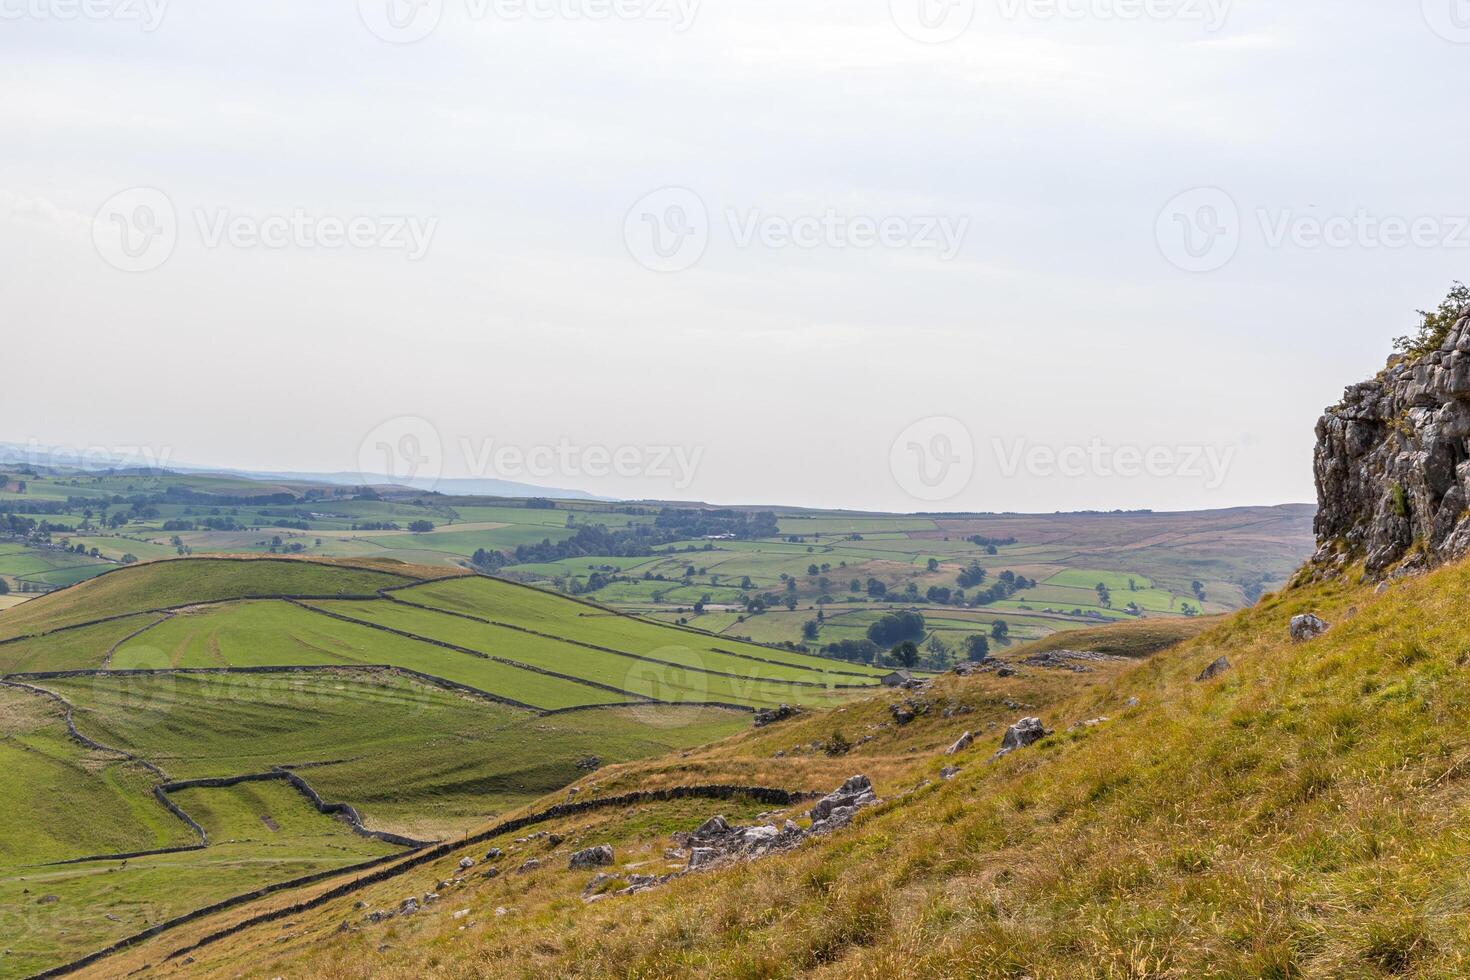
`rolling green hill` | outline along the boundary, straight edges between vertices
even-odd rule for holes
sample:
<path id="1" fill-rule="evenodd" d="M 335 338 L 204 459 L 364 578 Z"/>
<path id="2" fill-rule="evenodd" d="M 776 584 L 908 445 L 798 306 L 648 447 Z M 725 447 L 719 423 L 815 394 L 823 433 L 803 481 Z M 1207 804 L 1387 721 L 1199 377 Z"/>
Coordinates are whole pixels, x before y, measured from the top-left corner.
<path id="1" fill-rule="evenodd" d="M 593 871 L 568 870 L 566 856 L 579 847 L 608 842 L 622 878 L 684 866 L 664 856 L 674 831 L 689 831 L 715 812 L 756 824 L 758 804 L 678 801 L 629 805 L 549 817 L 535 826 L 567 838 L 561 845 L 526 840 L 524 828 L 496 833 L 381 883 L 363 880 L 338 897 L 298 893 L 285 937 L 267 902 L 152 941 L 106 965 L 106 976 L 162 964 L 181 975 L 320 973 L 342 976 L 825 976 L 1133 977 L 1460 976 L 1470 944 L 1470 906 L 1461 871 L 1470 852 L 1463 829 L 1470 747 L 1470 625 L 1458 612 L 1470 594 L 1470 564 L 1461 563 L 1378 591 L 1348 576 L 1288 590 L 1151 655 L 1098 661 L 1083 675 L 1013 663 L 1016 673 L 943 678 L 919 696 L 933 706 L 905 726 L 892 723 L 896 693 L 787 721 L 690 752 L 583 777 L 582 793 L 728 781 L 823 791 L 856 771 L 870 775 L 884 803 L 859 813 L 851 826 L 783 853 L 681 877 L 637 894 L 582 900 Z M 374 925 L 358 909 L 380 909 L 491 845 L 504 848 L 507 870 L 535 856 L 540 866 L 524 874 L 466 875 L 440 910 Z M 1003 728 L 1023 714 L 1038 715 L 1052 732 L 1036 744 L 992 761 Z M 1311 611 L 1332 625 L 1320 638 L 1293 643 L 1288 621 Z M 836 732 L 872 734 L 837 757 L 810 747 Z M 766 819 L 803 818 L 804 805 L 777 808 Z M 967 728 L 978 737 L 952 756 L 944 751 Z M 1230 666 L 1207 680 L 1201 670 L 1223 655 Z M 185 948 L 193 963 L 164 958 Z"/>
<path id="2" fill-rule="evenodd" d="M 293 559 L 192 558 L 132 565 L 0 613 L 0 792 L 13 803 L 0 823 L 0 896 L 29 903 L 28 883 L 45 882 L 45 908 L 28 914 L 26 940 L 0 959 L 0 976 L 20 975 L 95 949 L 142 927 L 264 887 L 336 871 L 468 831 L 499 813 L 561 789 L 589 772 L 707 743 L 749 728 L 756 706 L 838 704 L 875 689 L 881 671 L 632 618 L 571 598 L 477 577 L 456 585 L 439 572 L 391 562 L 366 566 Z M 347 805 L 368 830 L 396 835 L 379 841 L 319 814 L 307 792 L 328 805 Z"/>

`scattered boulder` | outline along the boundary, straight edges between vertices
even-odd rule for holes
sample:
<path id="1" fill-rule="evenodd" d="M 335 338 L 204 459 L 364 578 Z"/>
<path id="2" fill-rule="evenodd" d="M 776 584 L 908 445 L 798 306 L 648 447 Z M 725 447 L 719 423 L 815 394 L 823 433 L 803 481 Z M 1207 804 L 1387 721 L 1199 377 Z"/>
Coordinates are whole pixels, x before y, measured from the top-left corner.
<path id="1" fill-rule="evenodd" d="M 1324 634 L 1330 628 L 1328 623 L 1314 614 L 1297 615 L 1291 619 L 1289 628 L 1291 639 L 1295 642 L 1305 642 Z"/>
<path id="2" fill-rule="evenodd" d="M 492 848 L 485 854 L 485 860 L 489 861 L 498 860 L 504 855 L 500 848 L 496 847 L 497 848 Z"/>
<path id="3" fill-rule="evenodd" d="M 494 879 L 500 875 L 500 868 L 492 866 L 483 873 L 483 877 L 487 879 Z"/>
<path id="4" fill-rule="evenodd" d="M 1089 672 L 1093 669 L 1089 664 L 1113 661 L 1120 658 L 1092 651 L 1058 650 L 1039 653 L 1025 658 L 1022 662 L 1027 665 L 1048 669 L 1062 670 L 1077 673 Z"/>
<path id="5" fill-rule="evenodd" d="M 783 704 L 776 708 L 763 708 L 756 711 L 754 717 L 754 728 L 761 728 L 771 724 L 789 719 L 799 713 L 798 709 Z"/>
<path id="6" fill-rule="evenodd" d="M 613 848 L 609 845 L 604 844 L 577 851 L 570 856 L 568 866 L 570 870 L 580 870 L 613 865 L 615 857 Z"/>
<path id="7" fill-rule="evenodd" d="M 1206 667 L 1196 678 L 1196 682 L 1205 682 L 1220 676 L 1231 669 L 1232 666 L 1225 656 L 1221 656 Z"/>
<path id="8" fill-rule="evenodd" d="M 528 860 L 516 869 L 518 874 L 525 874 L 539 867 L 541 863 L 538 859 L 533 858 Z"/>
<path id="9" fill-rule="evenodd" d="M 946 750 L 945 755 L 952 756 L 967 749 L 973 744 L 974 736 L 972 732 L 966 731 L 960 736 L 958 740 L 954 743 Z"/>
<path id="10" fill-rule="evenodd" d="M 960 767 L 952 766 L 942 768 L 939 775 L 941 779 L 947 781 L 952 779 L 962 771 Z"/>
<path id="11" fill-rule="evenodd" d="M 890 711 L 896 723 L 901 726 L 909 723 L 917 717 L 928 713 L 932 705 L 924 698 L 909 698 L 890 705 Z"/>
<path id="12" fill-rule="evenodd" d="M 1022 719 L 1008 728 L 1002 740 L 1001 748 L 992 758 L 999 758 L 1021 748 L 1028 747 L 1051 733 L 1037 716 Z"/>
<path id="13" fill-rule="evenodd" d="M 878 802 L 868 777 L 860 775 L 851 777 L 837 790 L 820 800 L 808 813 L 813 824 L 807 833 L 822 834 L 846 826 L 859 808 L 873 805 Z"/>
<path id="14" fill-rule="evenodd" d="M 398 910 L 399 914 L 408 915 L 413 914 L 419 911 L 421 907 L 419 901 L 416 897 L 410 897 L 401 901 Z"/>
<path id="15" fill-rule="evenodd" d="M 458 867 L 462 870 L 467 870 L 475 866 L 475 862 L 472 858 L 466 857 L 459 860 Z"/>
<path id="16" fill-rule="evenodd" d="M 1135 696 L 1131 696 L 1124 702 L 1124 709 L 1131 709 L 1139 706 L 1140 702 L 1139 698 Z"/>
<path id="17" fill-rule="evenodd" d="M 584 899 L 597 894 L 609 882 L 622 879 L 622 875 L 617 873 L 598 872 L 583 889 Z"/>
<path id="18" fill-rule="evenodd" d="M 594 771 L 602 767 L 602 762 L 600 758 L 595 756 L 586 756 L 576 762 L 576 769 L 583 771 Z"/>

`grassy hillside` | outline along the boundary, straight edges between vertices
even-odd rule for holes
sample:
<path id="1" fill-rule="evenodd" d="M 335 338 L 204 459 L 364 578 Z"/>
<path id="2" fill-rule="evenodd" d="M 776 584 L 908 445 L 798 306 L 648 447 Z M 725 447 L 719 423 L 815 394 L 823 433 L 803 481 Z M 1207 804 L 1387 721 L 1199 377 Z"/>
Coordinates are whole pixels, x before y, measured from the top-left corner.
<path id="1" fill-rule="evenodd" d="M 438 910 L 376 926 L 361 922 L 353 901 L 378 909 L 450 872 L 459 854 L 350 895 L 206 945 L 169 973 L 379 977 L 499 975 L 554 976 L 956 976 L 1009 977 L 1464 976 L 1470 955 L 1470 900 L 1462 872 L 1470 853 L 1462 816 L 1470 795 L 1470 623 L 1459 613 L 1470 596 L 1470 564 L 1394 584 L 1385 594 L 1339 581 L 1289 590 L 1144 660 L 1109 660 L 1080 675 L 1023 667 L 1015 676 L 946 677 L 924 695 L 932 709 L 904 727 L 891 724 L 890 694 L 745 734 L 681 757 L 620 766 L 583 779 L 583 792 L 726 779 L 826 790 L 850 772 L 870 773 L 886 804 L 861 814 L 853 826 L 785 855 L 682 879 L 642 894 L 585 905 L 579 895 L 592 873 L 565 870 L 569 848 L 612 841 L 622 868 L 665 868 L 670 829 L 688 829 L 725 805 L 639 805 L 545 823 L 568 839 L 561 845 L 505 843 L 511 868 L 538 850 L 548 859 L 530 875 L 468 876 Z M 268 905 L 162 938 L 105 965 L 108 976 L 161 962 L 166 953 Z M 1002 725 L 1023 714 L 1039 714 L 1056 733 L 993 763 Z M 1291 615 L 1311 611 L 1335 625 L 1320 639 L 1293 644 L 1286 629 Z M 856 747 L 837 759 L 815 746 L 840 729 Z M 950 758 L 941 752 L 964 728 L 980 733 L 974 746 Z M 1232 667 L 1210 681 L 1195 678 L 1221 655 Z M 961 768 L 952 780 L 937 778 L 947 763 Z"/>
<path id="2" fill-rule="evenodd" d="M 755 706 L 839 704 L 875 690 L 877 671 L 633 619 L 566 597 L 479 579 L 421 594 L 419 570 L 393 562 L 386 569 L 300 560 L 195 558 L 126 567 L 0 614 L 0 790 L 11 803 L 0 823 L 0 898 L 30 904 L 28 883 L 42 882 L 55 899 L 21 917 L 25 940 L 0 957 L 0 978 L 55 965 L 153 923 L 259 888 L 397 852 L 317 813 L 302 793 L 280 781 L 169 791 L 166 798 L 210 833 L 205 848 L 112 861 L 117 855 L 199 844 L 197 833 L 154 794 L 172 781 L 298 773 L 327 803 L 352 805 L 368 828 L 427 842 L 456 837 L 503 812 L 560 790 L 591 772 L 703 745 L 749 728 Z"/>
<path id="3" fill-rule="evenodd" d="M 175 779 L 244 775 L 282 766 L 297 767 L 328 800 L 351 800 L 369 825 L 423 838 L 446 836 L 575 781 L 582 773 L 576 765 L 591 757 L 606 765 L 708 742 L 750 726 L 747 716 L 716 709 L 618 711 L 601 709 L 545 717 L 399 679 L 361 676 L 347 670 L 329 675 L 186 675 L 143 678 L 75 678 L 47 684 L 76 705 L 76 724 L 90 736 L 162 765 Z M 650 711 L 660 724 L 647 724 Z"/>
<path id="4" fill-rule="evenodd" d="M 76 587 L 35 599 L 0 616 L 0 639 L 23 636 L 88 622 L 128 612 L 223 600 L 274 595 L 373 595 L 380 589 L 411 583 L 412 577 L 358 568 L 312 562 L 280 560 L 198 559 L 186 563 L 160 562 L 118 570 L 87 583 L 86 588 Z"/>

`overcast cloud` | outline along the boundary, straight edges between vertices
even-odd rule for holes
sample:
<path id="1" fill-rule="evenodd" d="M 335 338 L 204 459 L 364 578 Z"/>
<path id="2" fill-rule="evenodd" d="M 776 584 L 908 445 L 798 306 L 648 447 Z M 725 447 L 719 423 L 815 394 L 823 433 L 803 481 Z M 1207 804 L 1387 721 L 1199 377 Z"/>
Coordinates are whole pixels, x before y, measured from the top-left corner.
<path id="1" fill-rule="evenodd" d="M 762 0 L 340 0 L 316 5 L 273 0 L 0 0 L 0 441 L 150 449 L 180 463 L 280 470 L 359 470 L 379 455 L 448 477 L 501 477 L 617 495 L 909 510 L 1185 509 L 1312 500 L 1312 427 L 1322 408 L 1381 365 L 1390 341 L 1470 269 L 1470 202 L 1463 103 L 1470 51 L 1470 6 L 1459 0 L 1347 4 L 1322 0 L 859 0 L 793 3 Z"/>

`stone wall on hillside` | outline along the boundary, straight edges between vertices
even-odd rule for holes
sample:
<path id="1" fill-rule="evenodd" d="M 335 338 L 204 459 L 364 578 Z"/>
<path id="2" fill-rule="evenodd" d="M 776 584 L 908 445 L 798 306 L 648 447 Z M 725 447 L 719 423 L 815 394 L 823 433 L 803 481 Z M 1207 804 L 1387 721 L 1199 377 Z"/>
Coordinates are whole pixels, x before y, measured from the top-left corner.
<path id="1" fill-rule="evenodd" d="M 1470 554 L 1470 307 L 1466 307 L 1439 349 L 1417 357 L 1395 356 L 1376 378 L 1348 387 L 1341 402 L 1327 410 L 1317 425 L 1314 465 L 1319 503 L 1315 526 L 1319 547 L 1314 566 L 1327 571 L 1361 559 L 1372 579 L 1435 565 Z"/>

